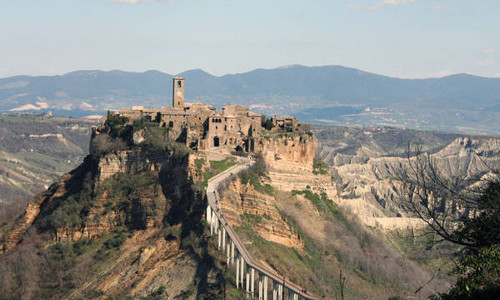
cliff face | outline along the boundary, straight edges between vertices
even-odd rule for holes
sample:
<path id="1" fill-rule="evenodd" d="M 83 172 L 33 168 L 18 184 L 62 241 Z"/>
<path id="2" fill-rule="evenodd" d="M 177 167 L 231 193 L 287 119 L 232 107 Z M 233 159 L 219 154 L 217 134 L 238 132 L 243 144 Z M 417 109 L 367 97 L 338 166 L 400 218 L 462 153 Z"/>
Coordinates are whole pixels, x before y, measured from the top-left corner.
<path id="1" fill-rule="evenodd" d="M 0 290 L 7 297 L 17 298 L 19 288 L 9 289 L 13 284 L 2 285 L 14 276 L 33 276 L 40 285 L 34 289 L 32 297 L 45 298 L 68 297 L 72 298 L 119 297 L 146 297 L 152 295 L 171 298 L 195 299 L 201 297 L 218 297 L 222 284 L 220 272 L 209 254 L 210 250 L 204 236 L 203 216 L 205 205 L 203 192 L 197 187 L 204 178 L 196 168 L 196 157 L 181 145 L 164 143 L 157 143 L 152 147 L 148 145 L 122 145 L 118 137 L 105 137 L 105 148 L 93 136 L 91 153 L 78 168 L 65 175 L 29 204 L 24 214 L 3 228 L 2 243 L 4 251 L 0 271 L 10 275 L 1 279 Z M 43 250 L 33 252 L 33 261 L 25 270 L 11 269 L 10 261 L 14 262 L 31 244 Z M 51 258 L 62 251 L 61 261 L 71 261 L 70 269 L 57 269 L 58 261 Z M 113 150 L 109 148 L 118 144 L 121 149 Z M 18 284 L 24 286 L 26 281 Z"/>
<path id="2" fill-rule="evenodd" d="M 269 140 L 262 154 L 261 166 L 258 161 L 248 172 L 240 175 L 221 189 L 222 196 L 219 207 L 255 259 L 279 274 L 285 274 L 286 278 L 317 294 L 333 298 L 340 295 L 338 288 L 338 277 L 340 270 L 345 274 L 348 298 L 359 299 L 386 299 L 394 295 L 407 295 L 419 287 L 420 282 L 428 282 L 432 275 L 417 264 L 405 258 L 383 241 L 381 231 L 363 226 L 360 222 L 357 214 L 345 209 L 341 193 L 343 186 L 329 172 L 328 167 L 323 171 L 317 168 L 318 161 L 314 161 L 315 142 L 313 138 L 307 140 L 278 138 L 277 140 Z M 428 294 L 446 288 L 447 282 L 437 278 L 422 290 L 422 294 Z M 380 212 L 375 201 L 373 211 Z M 364 208 L 368 207 L 367 201 L 361 200 Z"/>
<path id="3" fill-rule="evenodd" d="M 306 134 L 301 135 L 283 136 L 279 135 L 263 140 L 259 144 L 259 151 L 262 156 L 262 163 L 266 165 L 266 176 L 260 176 L 252 173 L 245 183 L 240 179 L 232 182 L 223 194 L 221 206 L 230 223 L 234 226 L 240 226 L 249 221 L 260 236 L 268 241 L 299 249 L 304 247 L 297 230 L 290 225 L 279 211 L 275 197 L 274 192 L 279 190 L 283 191 L 302 190 L 312 186 L 315 191 L 324 190 L 331 194 L 337 194 L 331 189 L 334 188 L 329 175 L 319 176 L 312 173 L 317 141 L 313 136 Z"/>
<path id="4" fill-rule="evenodd" d="M 283 136 L 277 136 L 267 139 L 261 139 L 259 146 L 259 151 L 263 156 L 267 164 L 272 168 L 280 169 L 284 167 L 287 169 L 312 171 L 312 165 L 315 154 L 316 145 L 317 141 L 314 137 L 307 134 L 301 134 L 303 135 Z"/>
<path id="5" fill-rule="evenodd" d="M 277 208 L 275 198 L 271 195 L 259 192 L 248 181 L 246 184 L 237 179 L 230 184 L 224 192 L 220 205 L 225 217 L 232 226 L 237 227 L 248 221 L 253 222 L 253 227 L 264 239 L 290 247 L 301 249 L 303 246 L 297 231 L 287 223 Z"/>
<path id="6" fill-rule="evenodd" d="M 371 129 L 333 128 L 317 132 L 321 144 L 319 154 L 331 167 L 339 192 L 339 204 L 348 207 L 367 225 L 390 229 L 413 227 L 422 225 L 418 219 L 409 218 L 401 206 L 401 201 L 404 196 L 401 186 L 397 180 L 397 172 L 408 167 L 409 162 L 405 155 L 405 141 L 417 143 L 424 151 L 428 151 L 442 174 L 449 177 L 458 176 L 465 180 L 472 179 L 481 174 L 488 173 L 491 168 L 496 168 L 500 160 L 500 139 L 496 138 L 474 137 L 453 137 L 443 134 L 419 132 L 415 133 L 402 131 L 394 132 L 389 129 Z M 336 131 L 333 140 L 331 135 L 334 130 Z"/>
<path id="7" fill-rule="evenodd" d="M 103 231 L 109 231 L 118 226 L 128 226 L 134 228 L 147 228 L 161 226 L 169 205 L 163 192 L 160 180 L 160 174 L 181 170 L 185 168 L 188 158 L 184 158 L 172 163 L 172 152 L 155 152 L 151 153 L 138 149 L 119 151 L 96 157 L 88 156 L 83 164 L 54 184 L 34 202 L 29 204 L 24 215 L 16 220 L 11 229 L 6 235 L 5 242 L 5 251 L 9 250 L 20 241 L 24 232 L 37 220 L 36 227 L 42 232 L 50 232 L 55 240 L 75 240 L 81 237 L 96 237 L 101 235 Z M 77 221 L 69 221 L 58 217 L 58 213 L 72 209 L 85 209 L 85 216 L 79 216 Z M 144 181 L 141 186 L 137 185 L 134 180 Z M 181 172 L 179 176 L 186 175 Z M 128 199 L 130 203 L 125 203 Z"/>

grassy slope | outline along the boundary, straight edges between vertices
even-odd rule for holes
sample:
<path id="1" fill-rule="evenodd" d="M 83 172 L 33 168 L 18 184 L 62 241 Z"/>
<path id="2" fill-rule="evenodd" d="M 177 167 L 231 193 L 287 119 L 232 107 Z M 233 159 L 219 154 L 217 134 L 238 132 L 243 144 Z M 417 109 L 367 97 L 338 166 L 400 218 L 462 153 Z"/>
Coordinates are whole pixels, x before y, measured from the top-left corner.
<path id="1" fill-rule="evenodd" d="M 28 199 L 45 188 L 58 177 L 77 166 L 88 152 L 88 148 L 90 136 L 90 127 L 94 124 L 87 121 L 73 119 L 47 118 L 35 115 L 12 115 L 0 114 L 0 189 L 2 193 L 0 197 L 0 205 L 2 209 L 0 216 L 0 221 L 13 212 L 14 207 L 21 208 L 25 206 Z M 61 134 L 62 138 L 55 136 L 42 136 L 49 134 Z M 10 204 L 9 208 L 4 206 Z"/>
<path id="2" fill-rule="evenodd" d="M 366 228 L 356 221 L 355 217 L 337 207 L 325 194 L 319 195 L 307 190 L 290 193 L 276 192 L 277 206 L 283 218 L 294 227 L 303 242 L 303 249 L 290 248 L 279 244 L 267 241 L 260 236 L 255 229 L 261 219 L 252 216 L 241 218 L 242 224 L 235 229 L 245 242 L 253 256 L 265 262 L 281 274 L 286 274 L 287 279 L 295 282 L 319 295 L 325 295 L 332 298 L 340 296 L 340 273 L 347 278 L 345 292 L 350 298 L 388 299 L 388 297 L 410 295 L 424 282 L 431 278 L 430 274 L 422 269 L 415 263 L 406 258 L 402 251 L 395 251 L 389 242 L 373 229 Z M 320 219 L 303 220 L 305 206 L 312 206 L 320 213 Z M 422 295 L 426 295 L 432 290 L 436 290 L 443 280 L 437 279 L 422 291 Z M 326 240 L 318 239 L 311 230 L 320 232 L 326 236 Z"/>

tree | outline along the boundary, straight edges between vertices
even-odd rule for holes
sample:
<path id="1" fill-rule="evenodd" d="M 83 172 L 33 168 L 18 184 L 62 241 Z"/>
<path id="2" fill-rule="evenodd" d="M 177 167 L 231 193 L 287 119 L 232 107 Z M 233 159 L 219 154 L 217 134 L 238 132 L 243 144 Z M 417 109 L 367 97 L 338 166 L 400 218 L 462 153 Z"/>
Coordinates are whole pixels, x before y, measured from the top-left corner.
<path id="1" fill-rule="evenodd" d="M 436 161 L 428 153 L 424 153 L 417 147 L 413 152 L 408 145 L 407 152 L 407 164 L 397 171 L 397 176 L 403 187 L 403 206 L 410 213 L 417 216 L 426 223 L 432 232 L 437 234 L 441 239 L 461 246 L 457 253 L 459 260 L 455 273 L 458 277 L 457 283 L 448 294 L 437 295 L 436 299 L 490 299 L 491 295 L 500 295 L 500 181 L 499 172 L 494 168 L 488 167 L 486 171 L 471 177 L 469 173 L 452 176 L 443 175 Z"/>
<path id="2" fill-rule="evenodd" d="M 261 124 L 266 130 L 270 130 L 274 127 L 274 123 L 273 123 L 271 118 L 265 118 L 263 117 Z"/>

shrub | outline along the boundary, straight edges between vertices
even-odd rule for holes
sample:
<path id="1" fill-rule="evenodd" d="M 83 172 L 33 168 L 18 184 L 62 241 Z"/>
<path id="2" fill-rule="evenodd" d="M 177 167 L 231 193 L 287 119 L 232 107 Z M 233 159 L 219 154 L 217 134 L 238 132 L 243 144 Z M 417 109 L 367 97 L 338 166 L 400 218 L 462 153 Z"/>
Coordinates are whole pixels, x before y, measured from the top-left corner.
<path id="1" fill-rule="evenodd" d="M 111 233 L 110 237 L 105 241 L 104 241 L 103 245 L 105 249 L 112 250 L 119 249 L 120 247 L 124 242 L 127 238 L 125 234 L 125 232 L 123 228 L 115 228 Z"/>
<path id="2" fill-rule="evenodd" d="M 274 126 L 274 125 L 271 118 L 263 118 L 262 121 L 261 125 L 267 130 L 271 130 Z"/>
<path id="3" fill-rule="evenodd" d="M 329 167 L 321 158 L 315 158 L 313 161 L 313 174 L 317 175 L 318 174 L 324 175 L 328 174 L 330 168 Z"/>

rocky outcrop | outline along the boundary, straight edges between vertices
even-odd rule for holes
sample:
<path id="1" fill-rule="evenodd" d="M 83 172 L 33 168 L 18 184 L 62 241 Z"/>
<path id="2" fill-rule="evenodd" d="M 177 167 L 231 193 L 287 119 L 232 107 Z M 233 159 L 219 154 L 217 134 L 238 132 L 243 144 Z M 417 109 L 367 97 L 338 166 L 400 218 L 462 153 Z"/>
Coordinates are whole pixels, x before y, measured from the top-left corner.
<path id="1" fill-rule="evenodd" d="M 348 208 L 362 220 L 367 225 L 390 229 L 413 227 L 423 225 L 420 221 L 408 217 L 406 212 L 401 206 L 401 199 L 405 196 L 397 179 L 397 172 L 408 167 L 408 160 L 405 156 L 402 146 L 392 153 L 375 142 L 371 149 L 347 139 L 344 143 L 337 141 L 335 147 L 329 146 L 332 142 L 328 140 L 321 140 L 322 146 L 320 153 L 326 162 L 330 164 L 339 189 L 339 203 L 343 206 Z M 446 144 L 439 147 L 425 144 L 420 146 L 429 151 L 430 155 L 443 175 L 451 177 L 458 176 L 466 180 L 473 180 L 497 166 L 500 161 L 500 139 L 494 138 L 481 138 L 459 137 Z M 390 149 L 390 144 L 385 146 Z"/>
<path id="2" fill-rule="evenodd" d="M 115 153 L 110 153 L 98 159 L 97 166 L 96 181 L 103 181 L 117 173 L 136 173 L 146 171 L 152 171 L 159 170 L 162 164 L 168 157 L 165 152 L 147 152 L 140 149 L 118 151 Z"/>
<path id="3" fill-rule="evenodd" d="M 244 222 L 241 218 L 246 218 L 252 223 L 252 227 L 266 240 L 278 243 L 299 249 L 303 246 L 298 234 L 286 221 L 277 209 L 275 198 L 269 195 L 257 192 L 250 183 L 244 184 L 238 179 L 229 184 L 228 188 L 225 189 L 221 201 L 219 205 L 224 215 L 232 227 L 240 226 Z"/>
<path id="4" fill-rule="evenodd" d="M 23 214 L 14 220 L 10 225 L 8 230 L 4 232 L 3 245 L 3 252 L 7 252 L 14 247 L 21 241 L 24 234 L 33 223 L 40 212 L 40 207 L 52 198 L 58 198 L 63 196 L 66 192 L 65 183 L 71 178 L 71 174 L 65 174 L 60 181 L 52 185 L 47 192 L 38 197 L 37 201 L 28 204 Z"/>
<path id="5" fill-rule="evenodd" d="M 4 239 L 3 252 L 6 252 L 13 248 L 21 239 L 23 234 L 31 225 L 38 214 L 40 210 L 39 204 L 35 203 L 29 203 L 26 209 L 24 214 L 17 219 L 11 229 L 6 235 Z"/>
<path id="6" fill-rule="evenodd" d="M 301 135 L 294 135 L 289 137 L 285 136 L 274 136 L 268 139 L 262 138 L 259 142 L 260 152 L 271 169 L 280 169 L 284 168 L 288 169 L 312 171 L 312 164 L 315 156 L 316 144 L 317 142 L 313 135 L 303 134 Z"/>
<path id="7" fill-rule="evenodd" d="M 90 291 L 100 291 L 102 298 L 106 298 L 114 294 L 125 292 L 135 298 L 146 297 L 162 288 L 168 293 L 166 298 L 182 297 L 181 294 L 191 288 L 196 279 L 198 262 L 180 249 L 179 239 L 167 240 L 157 237 L 162 233 L 157 230 L 135 232 L 121 247 L 120 255 L 109 265 L 105 266 L 100 273 L 102 279 L 90 281 L 76 289 L 68 298 L 81 298 Z M 182 299 L 195 299 L 195 294 L 184 297 Z"/>
<path id="8" fill-rule="evenodd" d="M 55 222 L 51 214 L 68 199 L 80 199 L 84 185 L 92 186 L 87 197 L 95 197 L 88 210 L 84 223 L 77 226 L 63 226 L 54 231 L 51 231 L 55 240 L 76 240 L 82 237 L 96 237 L 118 226 L 122 226 L 134 221 L 130 216 L 138 213 L 146 215 L 141 220 L 142 226 L 148 228 L 161 225 L 165 216 L 167 201 L 162 191 L 162 187 L 159 181 L 159 174 L 163 167 L 168 164 L 172 153 L 166 152 L 150 152 L 137 148 L 135 149 L 114 152 L 98 157 L 88 156 L 82 165 L 70 173 L 64 175 L 59 182 L 55 183 L 34 202 L 29 204 L 25 213 L 15 220 L 5 234 L 3 250 L 7 251 L 11 249 L 22 240 L 23 235 L 36 219 L 40 218 L 39 230 L 45 230 Z M 113 209 L 117 204 L 112 204 L 115 199 L 110 199 L 109 186 L 102 186 L 107 181 L 112 180 L 118 174 L 127 174 L 131 176 L 145 172 L 151 172 L 156 174 L 156 180 L 150 183 L 147 188 L 137 189 L 131 197 L 135 197 L 129 209 Z M 182 160 L 177 163 L 182 164 Z"/>

